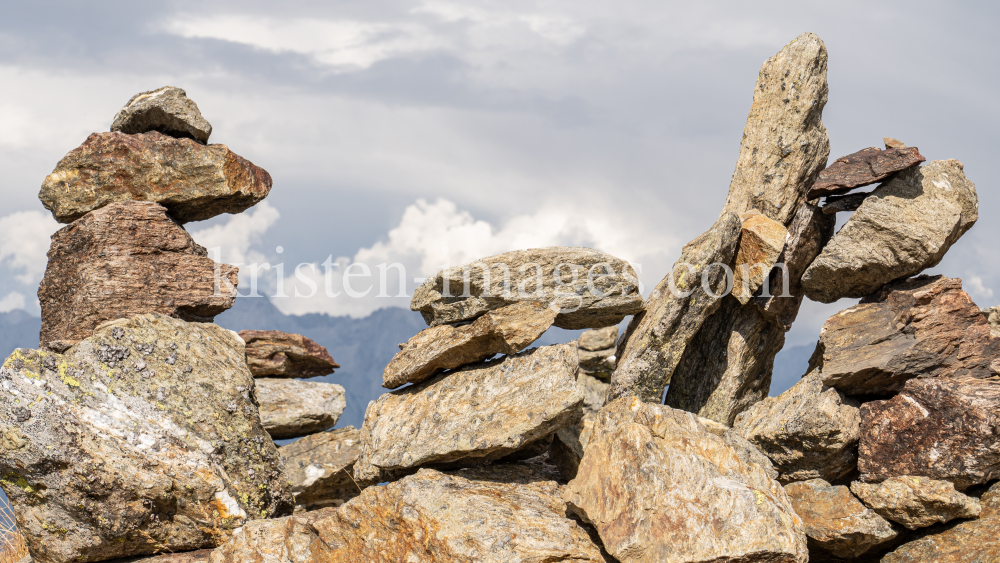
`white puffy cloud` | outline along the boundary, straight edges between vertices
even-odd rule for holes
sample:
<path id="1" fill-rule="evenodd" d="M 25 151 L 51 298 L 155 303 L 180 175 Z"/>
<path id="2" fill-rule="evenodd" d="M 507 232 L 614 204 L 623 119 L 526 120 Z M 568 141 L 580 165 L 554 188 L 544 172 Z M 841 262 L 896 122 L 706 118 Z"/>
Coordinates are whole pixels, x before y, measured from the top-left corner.
<path id="1" fill-rule="evenodd" d="M 0 313 L 6 313 L 18 309 L 25 309 L 27 304 L 25 296 L 19 292 L 13 291 L 4 296 L 0 301 Z"/>
<path id="2" fill-rule="evenodd" d="M 265 200 L 247 212 L 230 217 L 227 222 L 202 229 L 191 233 L 195 241 L 208 249 L 213 259 L 232 265 L 246 264 L 264 261 L 264 256 L 258 251 L 250 249 L 253 245 L 259 243 L 262 236 L 280 217 L 280 212 Z M 241 267 L 241 280 L 245 274 Z"/>
<path id="3" fill-rule="evenodd" d="M 46 253 L 50 245 L 50 237 L 60 226 L 48 212 L 36 211 L 19 211 L 0 218 L 0 262 L 6 262 L 9 268 L 14 271 L 16 280 L 27 285 L 37 284 L 41 279 L 47 263 Z"/>

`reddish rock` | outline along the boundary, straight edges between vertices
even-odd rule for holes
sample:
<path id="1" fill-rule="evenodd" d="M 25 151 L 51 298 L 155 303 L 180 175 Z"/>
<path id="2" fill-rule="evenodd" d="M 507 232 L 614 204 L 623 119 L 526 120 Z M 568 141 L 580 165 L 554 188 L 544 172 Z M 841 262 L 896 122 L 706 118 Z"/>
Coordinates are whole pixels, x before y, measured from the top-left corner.
<path id="1" fill-rule="evenodd" d="M 325 348 L 305 336 L 279 331 L 243 330 L 239 334 L 246 343 L 247 360 L 250 370 L 254 377 L 277 377 L 308 378 L 331 374 L 335 369 L 340 367 Z"/>
<path id="2" fill-rule="evenodd" d="M 807 193 L 807 199 L 811 200 L 820 197 L 844 193 L 856 188 L 880 182 L 895 173 L 917 165 L 926 160 L 915 147 L 880 149 L 870 147 L 838 159 L 819 174 L 818 178 Z"/>

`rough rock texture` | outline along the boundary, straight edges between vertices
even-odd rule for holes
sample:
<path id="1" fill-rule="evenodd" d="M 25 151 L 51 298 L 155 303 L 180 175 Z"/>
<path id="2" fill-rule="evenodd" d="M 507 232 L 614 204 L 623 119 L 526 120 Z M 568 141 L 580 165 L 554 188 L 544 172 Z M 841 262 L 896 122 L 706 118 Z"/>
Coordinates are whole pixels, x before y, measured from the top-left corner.
<path id="1" fill-rule="evenodd" d="M 578 339 L 580 372 L 602 380 L 608 380 L 614 371 L 616 363 L 616 346 L 618 331 L 616 326 L 600 329 L 584 331 Z"/>
<path id="2" fill-rule="evenodd" d="M 560 473 L 566 481 L 570 480 L 575 477 L 577 468 L 582 457 L 596 418 L 596 413 L 603 407 L 609 385 L 601 380 L 587 374 L 581 370 L 577 378 L 577 384 L 584 396 L 583 411 L 584 415 L 578 422 L 561 429 L 555 433 L 548 453 L 550 462 L 558 468 Z"/>
<path id="3" fill-rule="evenodd" d="M 10 500 L 35 562 L 97 561 L 121 556 L 212 547 L 225 540 L 230 531 L 248 520 L 290 513 L 292 504 L 276 449 L 262 427 L 252 393 L 254 382 L 243 360 L 243 345 L 233 333 L 212 324 L 189 323 L 153 313 L 107 323 L 63 355 L 19 348 L 6 360 L 0 373 L 0 483 Z"/>
<path id="4" fill-rule="evenodd" d="M 667 563 L 678 562 L 729 561 L 806 562 L 807 554 L 802 525 L 782 487 L 772 479 L 768 460 L 733 432 L 725 432 L 721 438 L 711 432 L 692 414 L 640 401 L 634 396 L 610 403 L 599 414 L 576 477 L 566 487 L 564 496 L 572 509 L 596 528 L 607 551 L 621 563 L 654 561 Z"/>
<path id="5" fill-rule="evenodd" d="M 852 559 L 879 545 L 893 540 L 897 535 L 891 524 L 857 500 L 846 486 L 833 486 L 820 478 L 787 484 L 785 488 L 797 515 L 803 520 L 805 532 L 809 539 L 810 551 L 818 549 L 837 558 Z"/>
<path id="6" fill-rule="evenodd" d="M 978 200 L 974 184 L 965 177 L 962 163 L 956 160 L 932 161 L 923 167 L 906 170 L 873 191 L 808 268 L 802 280 L 806 295 L 811 299 L 825 303 L 830 303 L 844 297 L 864 297 L 892 280 L 913 275 L 938 264 L 948 250 L 978 219 Z"/>
<path id="7" fill-rule="evenodd" d="M 981 312 L 986 319 L 990 327 L 990 335 L 994 338 L 1000 338 L 1000 307 L 992 307 L 987 309 L 983 309 Z"/>
<path id="8" fill-rule="evenodd" d="M 852 492 L 867 506 L 871 508 L 886 519 L 899 523 L 911 530 L 939 523 L 944 523 L 957 518 L 974 518 L 979 516 L 981 509 L 980 500 L 958 493 L 951 482 L 935 480 L 926 477 L 902 476 L 889 478 L 878 484 L 852 482 L 850 486 Z"/>
<path id="9" fill-rule="evenodd" d="M 183 223 L 208 219 L 223 213 L 240 213 L 267 197 L 273 181 L 267 172 L 232 152 L 224 145 L 203 145 L 191 139 L 178 139 L 154 132 L 131 135 L 118 132 L 91 134 L 83 144 L 66 155 L 42 184 L 39 199 L 59 222 L 69 223 L 92 211 L 117 201 L 144 200 L 159 203 L 168 209 L 172 217 Z"/>
<path id="10" fill-rule="evenodd" d="M 392 389 L 408 383 L 419 383 L 442 371 L 485 360 L 497 354 L 511 355 L 523 350 L 542 335 L 552 324 L 558 312 L 558 308 L 544 305 L 540 302 L 520 302 L 488 312 L 470 324 L 458 327 L 447 325 L 434 326 L 420 332 L 409 340 L 389 363 L 383 373 L 383 386 Z"/>
<path id="11" fill-rule="evenodd" d="M 886 149 L 903 149 L 907 147 L 903 142 L 891 137 L 883 137 L 883 142 Z"/>
<path id="12" fill-rule="evenodd" d="M 484 563 L 604 562 L 599 549 L 593 544 L 584 528 L 566 516 L 556 483 L 542 479 L 528 467 L 503 465 L 447 474 L 423 468 L 416 474 L 383 486 L 369 488 L 337 510 L 323 510 L 285 519 L 251 523 L 213 554 L 212 563 L 242 563 L 248 561 L 300 563 L 392 563 L 409 562 L 466 563 L 472 561 Z"/>
<path id="13" fill-rule="evenodd" d="M 122 559 L 117 559 L 112 563 L 208 563 L 214 550 L 199 550 L 191 552 L 169 553 L 147 557 L 134 557 Z"/>
<path id="14" fill-rule="evenodd" d="M 1000 423 L 1000 380 L 961 379 L 915 379 L 908 381 L 901 392 L 890 400 L 868 402 L 861 406 L 862 432 L 859 448 L 859 468 L 863 482 L 879 482 L 894 476 L 921 476 L 952 482 L 959 491 L 1000 477 L 1000 442 L 996 436 Z"/>
<path id="15" fill-rule="evenodd" d="M 119 131 L 128 134 L 136 134 L 156 131 L 173 137 L 194 139 L 203 143 L 207 143 L 213 128 L 202 115 L 196 103 L 187 97 L 186 92 L 182 89 L 170 86 L 166 86 L 158 89 L 137 94 L 121 109 L 115 117 L 111 126 L 111 132 Z"/>
<path id="16" fill-rule="evenodd" d="M 737 417 L 732 429 L 757 446 L 774 464 L 779 473 L 779 481 L 784 483 L 818 478 L 833 482 L 857 468 L 857 444 L 860 437 L 860 414 L 857 402 L 845 397 L 835 389 L 824 386 L 818 371 L 813 371 L 780 396 L 766 398 Z"/>
<path id="17" fill-rule="evenodd" d="M 415 290 L 410 309 L 420 312 L 429 326 L 473 320 L 489 311 L 522 301 L 537 301 L 545 305 L 555 304 L 562 309 L 554 322 L 555 326 L 567 329 L 599 328 L 618 324 L 627 316 L 642 312 L 644 305 L 638 287 L 638 277 L 631 265 L 621 259 L 587 248 L 565 247 L 549 247 L 509 252 L 439 272 Z"/>
<path id="18" fill-rule="evenodd" d="M 355 466 L 354 475 L 359 483 L 377 482 L 414 471 L 421 466 L 448 467 L 480 464 L 507 456 L 579 420 L 584 396 L 576 384 L 577 366 L 576 346 L 572 343 L 538 348 L 494 360 L 468 366 L 392 393 L 385 394 L 368 406 L 361 431 L 363 454 Z"/>
<path id="19" fill-rule="evenodd" d="M 753 295 L 762 284 L 765 278 L 769 278 L 771 268 L 776 264 L 788 237 L 788 231 L 782 224 L 756 212 L 748 212 L 741 216 L 742 223 L 740 239 L 734 266 L 734 277 L 732 295 L 744 305 L 750 301 Z"/>
<path id="20" fill-rule="evenodd" d="M 40 345 L 59 351 L 88 336 L 103 322 L 145 313 L 156 312 L 190 321 L 208 321 L 234 304 L 237 291 L 237 268 L 215 263 L 187 232 L 168 217 L 165 208 L 150 202 L 120 202 L 101 208 L 53 234 L 45 275 L 38 290 L 42 318 Z M 218 292 L 216 286 L 215 273 L 219 273 Z"/>
<path id="21" fill-rule="evenodd" d="M 822 210 L 824 214 L 834 214 L 839 212 L 854 211 L 858 209 L 869 195 L 868 193 L 856 193 L 839 196 L 833 196 L 826 198 Z"/>
<path id="22" fill-rule="evenodd" d="M 987 320 L 962 288 L 961 279 L 920 276 L 889 284 L 857 305 L 828 318 L 822 329 L 817 352 L 820 356 L 823 382 L 850 395 L 886 395 L 899 391 L 907 380 L 916 377 L 952 378 L 966 376 L 980 378 L 992 377 L 1000 373 L 1000 339 L 993 337 Z"/>
<path id="23" fill-rule="evenodd" d="M 617 326 L 611 326 L 603 328 L 587 330 L 581 333 L 578 340 L 578 345 L 580 349 L 588 351 L 602 351 L 616 346 L 618 335 L 618 330 Z"/>
<path id="24" fill-rule="evenodd" d="M 291 379 L 280 379 L 258 378 L 256 382 L 256 398 L 260 406 L 260 417 L 267 432 L 275 439 L 294 438 L 324 431 L 334 426 L 346 406 L 345 390 L 342 386 L 328 383 L 302 381 Z"/>
<path id="25" fill-rule="evenodd" d="M 295 502 L 296 512 L 340 505 L 358 495 L 360 491 L 351 474 L 355 463 L 361 452 L 359 431 L 351 426 L 344 428 L 310 435 L 277 449 L 285 465 L 285 470 Z"/>
<path id="26" fill-rule="evenodd" d="M 811 200 L 816 198 L 844 193 L 860 187 L 880 182 L 897 172 L 913 167 L 926 160 L 916 147 L 906 148 L 888 148 L 884 150 L 870 147 L 849 155 L 839 158 L 820 173 L 818 178 L 808 191 L 807 198 Z"/>
<path id="27" fill-rule="evenodd" d="M 275 377 L 308 378 L 331 374 L 335 369 L 340 367 L 325 348 L 312 340 L 301 335 L 277 331 L 242 330 L 239 335 L 246 343 L 247 360 L 249 368 L 254 377 Z"/>

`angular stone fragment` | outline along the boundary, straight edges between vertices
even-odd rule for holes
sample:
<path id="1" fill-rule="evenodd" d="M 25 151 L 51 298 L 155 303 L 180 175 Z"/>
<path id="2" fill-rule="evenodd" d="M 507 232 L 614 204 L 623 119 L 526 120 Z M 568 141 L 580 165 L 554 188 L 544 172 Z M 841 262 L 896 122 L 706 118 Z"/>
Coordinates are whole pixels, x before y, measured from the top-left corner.
<path id="1" fill-rule="evenodd" d="M 1000 477 L 1000 442 L 996 435 L 1000 422 L 1000 381 L 965 378 L 949 379 L 910 379 L 899 394 L 889 400 L 868 402 L 861 406 L 862 427 L 859 448 L 859 468 L 863 482 L 880 482 L 894 476 L 921 476 L 952 482 L 959 491 Z"/>
<path id="2" fill-rule="evenodd" d="M 947 251 L 978 219 L 978 200 L 975 187 L 964 175 L 962 163 L 956 160 L 932 161 L 924 166 L 904 171 L 873 191 L 808 268 L 803 278 L 805 293 L 811 299 L 828 304 L 844 297 L 865 297 L 890 281 L 916 274 L 939 263 Z"/>
<path id="3" fill-rule="evenodd" d="M 769 277 L 772 267 L 776 264 L 788 237 L 788 230 L 781 224 L 757 212 L 748 212 L 741 216 L 742 223 L 740 240 L 734 267 L 734 277 L 732 295 L 744 305 L 748 303 L 757 289 L 761 287 L 765 277 Z"/>
<path id="4" fill-rule="evenodd" d="M 178 139 L 154 132 L 131 135 L 118 132 L 93 134 L 79 147 L 66 155 L 42 184 L 39 198 L 59 223 L 68 223 L 113 202 L 139 200 L 156 202 L 167 208 L 173 218 L 182 223 L 204 220 L 225 213 L 240 213 L 264 199 L 271 189 L 272 179 L 267 172 L 232 152 L 224 145 L 203 145 L 191 139 Z"/>
<path id="5" fill-rule="evenodd" d="M 383 396 L 368 406 L 361 431 L 363 453 L 354 470 L 355 479 L 362 484 L 381 481 L 414 471 L 420 466 L 449 467 L 476 465 L 499 459 L 517 451 L 579 420 L 584 396 L 576 384 L 577 357 L 574 343 L 539 348 L 469 366 Z"/>
<path id="6" fill-rule="evenodd" d="M 857 468 L 857 444 L 860 437 L 860 415 L 857 402 L 845 397 L 836 390 L 823 385 L 819 373 L 816 369 L 791 388 L 777 397 L 766 398 L 738 416 L 732 429 L 761 449 L 774 464 L 779 473 L 778 480 L 784 483 L 818 478 L 834 482 Z"/>
<path id="7" fill-rule="evenodd" d="M 312 340 L 301 335 L 275 331 L 243 330 L 238 334 L 246 342 L 247 360 L 251 373 L 256 377 L 275 377 L 308 378 L 331 374 L 335 369 L 340 367 L 325 348 Z"/>
<path id="8" fill-rule="evenodd" d="M 618 335 L 618 330 L 617 326 L 611 326 L 603 328 L 587 330 L 581 333 L 577 343 L 582 350 L 591 351 L 602 351 L 616 346 Z"/>
<path id="9" fill-rule="evenodd" d="M 160 313 L 190 321 L 209 321 L 234 304 L 237 291 L 237 268 L 215 263 L 187 232 L 168 217 L 163 207 L 151 202 L 121 202 L 102 208 L 61 229 L 53 235 L 45 274 L 38 291 L 42 317 L 41 346 L 61 350 L 90 335 L 98 325 L 107 321 L 153 312 Z M 216 289 L 216 273 L 219 277 Z"/>
<path id="10" fill-rule="evenodd" d="M 891 137 L 884 137 L 883 142 L 887 150 L 888 149 L 903 149 L 907 147 L 903 142 Z"/>
<path id="11" fill-rule="evenodd" d="M 566 329 L 600 328 L 618 324 L 627 316 L 641 312 L 644 308 L 643 300 L 638 290 L 638 277 L 631 265 L 621 259 L 587 248 L 565 247 L 549 247 L 509 252 L 439 272 L 415 290 L 410 309 L 420 312 L 429 326 L 461 322 L 474 319 L 492 310 L 523 301 L 537 301 L 546 306 L 554 304 L 562 309 L 554 322 L 555 326 Z"/>
<path id="12" fill-rule="evenodd" d="M 233 333 L 211 324 L 189 323 L 153 313 L 107 323 L 62 355 L 19 348 L 6 360 L 0 373 L 0 484 L 8 495 L 34 560 L 39 563 L 98 561 L 131 555 L 215 547 L 245 521 L 290 513 L 292 504 L 276 449 L 262 427 L 252 393 L 254 382 L 243 360 L 243 345 Z"/>
<path id="13" fill-rule="evenodd" d="M 182 89 L 170 86 L 165 86 L 158 89 L 137 94 L 117 113 L 111 126 L 111 132 L 119 131 L 128 134 L 136 134 L 156 131 L 176 138 L 190 138 L 207 144 L 213 128 L 202 115 L 196 103 L 187 97 L 186 92 Z"/>
<path id="14" fill-rule="evenodd" d="M 601 329 L 585 331 L 581 334 L 578 343 L 579 348 L 578 352 L 581 374 L 586 374 L 602 380 L 608 380 L 614 371 L 616 363 L 616 346 L 618 332 L 616 326 Z"/>
<path id="15" fill-rule="evenodd" d="M 961 280 L 935 276 L 921 276 L 889 284 L 860 303 L 829 318 L 821 330 L 818 351 L 821 357 L 823 383 L 851 395 L 886 395 L 899 391 L 907 380 L 916 377 L 992 377 L 1000 373 L 1000 339 L 993 337 L 987 320 L 962 288 Z"/>
<path id="16" fill-rule="evenodd" d="M 939 523 L 944 523 L 957 518 L 977 518 L 981 511 L 980 502 L 976 499 L 957 492 L 951 482 L 930 479 L 926 477 L 902 476 L 889 478 L 878 484 L 852 482 L 850 487 L 852 492 L 865 504 L 886 519 L 899 523 L 911 530 Z"/>
<path id="17" fill-rule="evenodd" d="M 361 491 L 351 475 L 355 461 L 360 455 L 360 434 L 353 426 L 310 435 L 278 449 L 285 466 L 285 470 L 295 502 L 296 512 L 339 506 L 358 495 Z"/>
<path id="18" fill-rule="evenodd" d="M 462 326 L 440 325 L 423 330 L 408 341 L 386 367 L 383 373 L 383 386 L 392 389 L 408 383 L 419 383 L 442 371 L 485 360 L 497 354 L 514 354 L 524 349 L 541 336 L 552 324 L 558 312 L 558 308 L 544 305 L 540 302 L 520 302 L 488 312 L 469 325 Z"/>
<path id="19" fill-rule="evenodd" d="M 810 551 L 817 548 L 825 553 L 841 559 L 852 559 L 863 554 L 875 546 L 889 542 L 898 535 L 890 523 L 857 500 L 846 486 L 832 486 L 821 478 L 787 484 L 785 488 L 797 515 L 803 519 L 805 532 L 809 539 Z"/>
<path id="20" fill-rule="evenodd" d="M 327 430 L 335 425 L 346 406 L 345 390 L 342 386 L 328 383 L 309 382 L 292 379 L 281 379 L 259 378 L 256 382 L 256 398 L 260 406 L 260 416 L 265 429 L 273 439 L 282 439 L 295 438 Z"/>
<path id="21" fill-rule="evenodd" d="M 755 448 L 730 431 L 719 437 L 704 427 L 694 415 L 663 406 L 645 403 L 634 397 L 618 400 L 606 406 L 599 414 L 576 477 L 567 485 L 564 495 L 571 509 L 595 527 L 607 551 L 621 563 L 644 562 L 761 561 L 806 562 L 806 544 L 801 523 L 782 487 L 771 478 L 767 460 L 759 454 L 747 455 Z M 730 446 L 739 441 L 744 447 Z"/>
<path id="22" fill-rule="evenodd" d="M 808 191 L 807 198 L 811 200 L 821 197 L 845 193 L 859 187 L 870 185 L 884 180 L 895 173 L 913 167 L 926 160 L 916 147 L 906 148 L 888 148 L 882 151 L 872 146 L 855 153 L 839 158 L 820 173 L 816 181 Z"/>
<path id="23" fill-rule="evenodd" d="M 990 337 L 1000 339 L 1000 307 L 990 307 L 992 308 L 985 309 L 981 311 L 984 317 L 986 318 L 990 328 Z"/>

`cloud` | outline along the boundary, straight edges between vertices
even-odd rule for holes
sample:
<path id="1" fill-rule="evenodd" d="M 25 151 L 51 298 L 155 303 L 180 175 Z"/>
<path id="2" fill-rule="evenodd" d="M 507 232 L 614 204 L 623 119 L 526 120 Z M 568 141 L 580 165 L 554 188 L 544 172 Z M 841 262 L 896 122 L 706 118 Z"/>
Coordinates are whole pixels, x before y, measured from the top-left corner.
<path id="1" fill-rule="evenodd" d="M 24 295 L 19 292 L 13 291 L 4 296 L 0 301 L 0 313 L 7 313 L 14 310 L 26 308 L 26 299 Z"/>
<path id="2" fill-rule="evenodd" d="M 992 299 L 994 295 L 994 291 L 990 288 L 986 287 L 982 276 L 976 275 L 970 275 L 965 278 L 964 283 L 967 289 L 974 297 L 986 299 Z"/>
<path id="3" fill-rule="evenodd" d="M 251 211 L 230 217 L 226 223 L 212 226 L 190 233 L 195 241 L 211 251 L 216 248 L 219 253 L 212 255 L 215 260 L 232 265 L 245 264 L 264 261 L 264 256 L 259 251 L 250 250 L 252 246 L 260 242 L 262 236 L 280 217 L 279 211 L 265 201 L 255 206 Z M 245 276 L 241 268 L 241 279 Z"/>
<path id="4" fill-rule="evenodd" d="M 47 262 L 46 254 L 49 247 L 51 235 L 61 227 L 48 212 L 36 211 L 21 211 L 0 217 L 0 262 L 6 262 L 12 270 L 19 271 L 15 276 L 16 280 L 24 284 L 30 285 L 39 283 L 45 270 Z"/>

